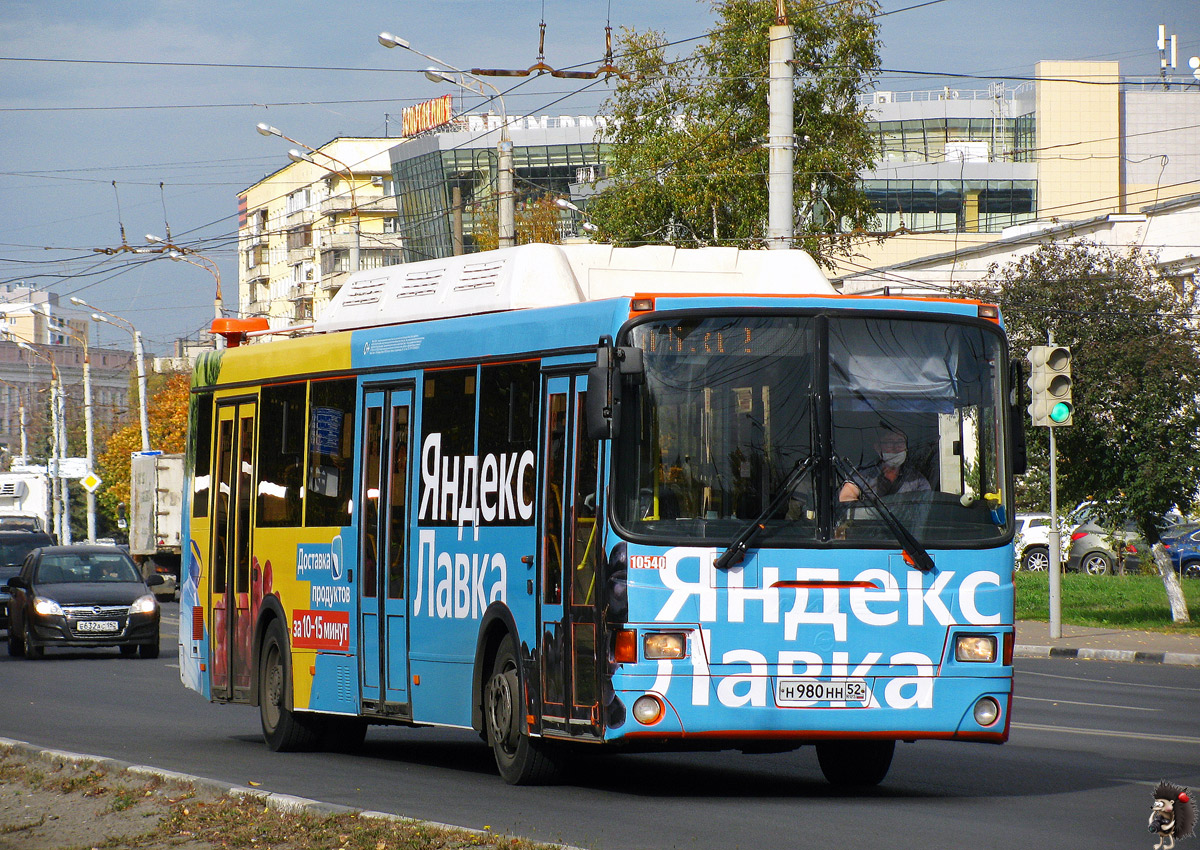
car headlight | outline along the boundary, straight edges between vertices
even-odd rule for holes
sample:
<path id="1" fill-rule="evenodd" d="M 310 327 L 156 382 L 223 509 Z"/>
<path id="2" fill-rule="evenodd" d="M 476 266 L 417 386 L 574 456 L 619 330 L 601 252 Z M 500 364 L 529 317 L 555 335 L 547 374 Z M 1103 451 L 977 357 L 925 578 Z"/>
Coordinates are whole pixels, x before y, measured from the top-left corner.
<path id="1" fill-rule="evenodd" d="M 153 594 L 147 594 L 139 598 L 129 606 L 129 614 L 152 614 L 157 608 L 158 604 Z"/>
<path id="2" fill-rule="evenodd" d="M 34 609 L 37 614 L 43 616 L 63 616 L 64 612 L 58 603 L 52 599 L 41 597 L 35 597 L 33 604 Z"/>

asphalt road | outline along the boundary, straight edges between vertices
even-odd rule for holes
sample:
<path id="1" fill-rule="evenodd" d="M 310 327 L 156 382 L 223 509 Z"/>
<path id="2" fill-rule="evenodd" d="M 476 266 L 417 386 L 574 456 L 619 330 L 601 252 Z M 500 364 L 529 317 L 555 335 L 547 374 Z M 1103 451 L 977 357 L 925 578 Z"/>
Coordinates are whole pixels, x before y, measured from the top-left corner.
<path id="1" fill-rule="evenodd" d="M 812 749 L 775 755 L 729 753 L 610 757 L 580 762 L 567 784 L 549 788 L 512 788 L 496 776 L 489 751 L 470 732 L 372 728 L 362 754 L 271 754 L 261 742 L 256 708 L 210 705 L 180 685 L 173 652 L 158 660 L 120 659 L 115 651 L 49 651 L 40 663 L 0 655 L 0 736 L 170 769 L 243 785 L 253 781 L 266 790 L 590 848 L 794 848 L 840 846 L 1025 848 L 1045 846 L 1108 848 L 1153 847 L 1147 828 L 1151 786 L 1162 777 L 1200 789 L 1200 668 L 1019 658 L 1012 737 L 1006 746 L 928 742 L 899 746 L 890 775 L 880 788 L 854 795 L 835 791 L 823 781 Z M 173 642 L 178 608 L 167 604 L 164 650 Z"/>

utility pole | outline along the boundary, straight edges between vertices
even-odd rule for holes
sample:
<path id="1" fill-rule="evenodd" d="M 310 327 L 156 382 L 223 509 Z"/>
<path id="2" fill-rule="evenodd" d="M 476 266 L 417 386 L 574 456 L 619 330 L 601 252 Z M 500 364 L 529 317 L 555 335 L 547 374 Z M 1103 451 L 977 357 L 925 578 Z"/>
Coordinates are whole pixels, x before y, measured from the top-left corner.
<path id="1" fill-rule="evenodd" d="M 769 29 L 769 86 L 768 95 L 769 117 L 768 146 L 769 152 L 768 195 L 768 248 L 773 249 L 789 249 L 794 237 L 794 87 L 793 78 L 794 36 L 792 27 L 788 24 L 784 0 L 777 0 L 777 15 L 775 24 Z"/>

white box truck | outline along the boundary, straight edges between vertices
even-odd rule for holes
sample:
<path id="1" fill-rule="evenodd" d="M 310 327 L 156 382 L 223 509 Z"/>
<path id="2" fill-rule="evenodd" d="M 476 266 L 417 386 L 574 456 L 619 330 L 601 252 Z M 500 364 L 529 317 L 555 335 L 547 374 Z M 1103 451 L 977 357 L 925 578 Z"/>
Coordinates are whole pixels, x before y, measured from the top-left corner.
<path id="1" fill-rule="evenodd" d="M 182 551 L 182 516 L 184 473 L 184 455 L 147 452 L 134 452 L 131 458 L 129 532 L 129 552 L 139 564 L 145 576 L 157 572 L 165 577 L 166 583 L 156 588 L 156 594 L 173 594 L 177 591 Z"/>

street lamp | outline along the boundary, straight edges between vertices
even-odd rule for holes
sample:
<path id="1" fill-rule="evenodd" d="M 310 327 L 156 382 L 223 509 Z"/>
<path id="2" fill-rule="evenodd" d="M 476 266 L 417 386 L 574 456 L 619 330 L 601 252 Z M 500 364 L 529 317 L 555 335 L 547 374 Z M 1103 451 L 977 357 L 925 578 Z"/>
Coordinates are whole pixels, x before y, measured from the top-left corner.
<path id="1" fill-rule="evenodd" d="M 485 96 L 484 86 L 492 90 L 500 105 L 501 117 L 501 128 L 497 154 L 498 186 L 498 245 L 502 248 L 515 246 L 515 199 L 513 185 L 513 144 L 509 136 L 507 112 L 502 95 L 498 88 L 477 76 L 412 47 L 408 41 L 383 31 L 378 36 L 379 43 L 388 48 L 400 47 L 441 65 L 459 75 L 459 79 L 434 68 L 425 69 L 425 76 L 433 82 L 448 82 L 468 91 L 475 92 L 473 88 L 462 81 L 462 77 L 472 80 L 479 86 L 478 93 Z"/>
<path id="2" fill-rule="evenodd" d="M 342 172 L 314 159 L 312 154 L 319 154 L 344 169 L 351 200 L 351 217 L 355 240 L 351 250 L 350 264 L 353 271 L 361 270 L 360 258 L 361 224 L 355 189 L 355 182 L 352 169 L 344 162 L 325 151 L 310 146 L 286 135 L 276 127 L 259 122 L 255 128 L 259 134 L 265 136 L 276 136 L 306 149 L 310 153 L 306 154 L 296 149 L 288 150 L 288 157 L 294 162 L 304 162 L 313 165 L 339 177 L 343 176 Z"/>
<path id="3" fill-rule="evenodd" d="M 582 209 L 566 198 L 557 198 L 555 202 L 560 209 L 567 210 L 577 213 L 582 217 L 586 215 Z M 588 233 L 595 233 L 599 232 L 599 227 L 586 219 L 581 223 L 581 228 Z"/>
<path id="4" fill-rule="evenodd" d="M 144 236 L 148 243 L 162 245 L 167 257 L 173 261 L 183 261 L 208 271 L 215 278 L 214 318 L 220 320 L 223 316 L 223 296 L 219 268 L 213 260 L 197 251 L 192 249 L 176 245 L 153 234 L 148 233 Z M 203 263 L 190 258 L 194 256 Z"/>
<path id="5" fill-rule="evenodd" d="M 149 451 L 148 417 L 145 361 L 141 334 L 128 320 L 98 308 L 75 295 L 69 299 L 73 304 L 95 311 L 91 315 L 92 321 L 108 324 L 123 329 L 131 334 L 133 340 L 135 357 L 137 365 L 142 452 Z"/>
<path id="6" fill-rule="evenodd" d="M 61 478 L 61 460 L 65 451 L 65 427 L 63 423 L 64 414 L 61 376 L 52 356 L 39 350 L 25 340 L 11 339 L 17 347 L 30 353 L 48 363 L 51 370 L 51 422 L 52 438 L 51 461 L 48 465 L 51 479 L 54 531 L 59 540 L 65 544 L 71 544 L 69 518 L 69 497 Z"/>

